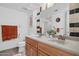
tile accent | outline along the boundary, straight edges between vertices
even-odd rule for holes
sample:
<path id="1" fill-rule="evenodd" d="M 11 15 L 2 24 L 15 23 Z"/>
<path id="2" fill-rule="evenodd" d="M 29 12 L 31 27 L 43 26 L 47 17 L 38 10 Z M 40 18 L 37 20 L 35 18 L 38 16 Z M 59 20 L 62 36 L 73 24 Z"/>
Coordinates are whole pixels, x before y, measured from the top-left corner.
<path id="1" fill-rule="evenodd" d="M 70 28 L 70 32 L 79 32 L 79 28 L 77 27 L 72 28 L 74 27 Z"/>
<path id="2" fill-rule="evenodd" d="M 70 9 L 74 9 L 79 7 L 79 3 L 69 3 L 69 7 Z"/>
<path id="3" fill-rule="evenodd" d="M 79 23 L 70 23 L 70 27 L 79 27 Z"/>
<path id="4" fill-rule="evenodd" d="M 79 13 L 79 8 L 76 8 L 75 11 L 75 13 Z"/>
<path id="5" fill-rule="evenodd" d="M 79 13 L 79 8 L 74 9 L 70 10 L 70 14 L 72 14 Z"/>
<path id="6" fill-rule="evenodd" d="M 70 13 L 69 18 L 70 19 L 69 21 L 70 25 L 69 23 L 70 29 L 70 36 L 72 36 L 79 37 L 79 4 L 75 3 L 71 3 L 70 6 L 70 11 L 69 15 Z"/>
<path id="7" fill-rule="evenodd" d="M 79 37 L 79 32 L 70 32 L 70 36 L 72 36 Z"/>
<path id="8" fill-rule="evenodd" d="M 70 14 L 74 14 L 75 12 L 75 10 L 70 10 Z"/>

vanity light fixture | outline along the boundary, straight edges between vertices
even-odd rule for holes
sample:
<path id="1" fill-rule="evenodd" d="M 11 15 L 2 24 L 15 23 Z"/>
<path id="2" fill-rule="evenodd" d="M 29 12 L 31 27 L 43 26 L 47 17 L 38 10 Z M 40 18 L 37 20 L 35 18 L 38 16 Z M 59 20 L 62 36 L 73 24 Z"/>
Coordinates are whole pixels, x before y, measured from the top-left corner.
<path id="1" fill-rule="evenodd" d="M 60 18 L 58 16 L 56 19 L 56 22 L 60 22 Z"/>
<path id="2" fill-rule="evenodd" d="M 40 22 L 40 19 L 37 19 L 37 22 Z"/>
<path id="3" fill-rule="evenodd" d="M 40 15 L 40 12 L 38 12 L 37 15 Z"/>

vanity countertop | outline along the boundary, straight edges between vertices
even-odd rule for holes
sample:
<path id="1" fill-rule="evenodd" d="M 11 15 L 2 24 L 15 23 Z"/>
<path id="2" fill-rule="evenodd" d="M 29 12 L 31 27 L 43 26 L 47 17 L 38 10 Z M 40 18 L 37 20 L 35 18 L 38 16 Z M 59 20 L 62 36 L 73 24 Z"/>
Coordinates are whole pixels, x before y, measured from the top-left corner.
<path id="1" fill-rule="evenodd" d="M 58 40 L 55 38 L 50 39 L 50 38 L 44 36 L 40 37 L 33 36 L 31 35 L 27 35 L 27 37 L 29 37 L 33 39 L 34 40 L 44 43 L 49 45 L 54 46 L 61 49 L 72 52 L 79 55 L 79 41 L 71 40 L 67 39 L 63 40 Z"/>

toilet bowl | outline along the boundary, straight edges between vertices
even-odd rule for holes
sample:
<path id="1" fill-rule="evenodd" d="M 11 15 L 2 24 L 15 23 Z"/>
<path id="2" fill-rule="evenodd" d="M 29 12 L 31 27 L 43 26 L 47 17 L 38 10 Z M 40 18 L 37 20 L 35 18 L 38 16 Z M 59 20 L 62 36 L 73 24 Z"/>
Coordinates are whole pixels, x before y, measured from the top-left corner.
<path id="1" fill-rule="evenodd" d="M 25 46 L 25 41 L 20 42 L 18 43 L 19 45 L 19 47 Z"/>
<path id="2" fill-rule="evenodd" d="M 20 42 L 18 43 L 19 47 L 18 45 L 19 49 L 19 52 L 24 52 L 25 50 L 25 41 Z"/>

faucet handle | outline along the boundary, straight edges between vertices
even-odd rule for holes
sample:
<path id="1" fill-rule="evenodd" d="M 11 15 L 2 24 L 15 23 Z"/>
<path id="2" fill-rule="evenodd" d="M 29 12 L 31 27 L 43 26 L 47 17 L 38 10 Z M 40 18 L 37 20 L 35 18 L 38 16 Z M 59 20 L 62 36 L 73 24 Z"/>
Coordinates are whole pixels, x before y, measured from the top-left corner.
<path id="1" fill-rule="evenodd" d="M 60 36 L 59 34 L 58 39 L 65 40 L 65 37 L 61 35 Z"/>

